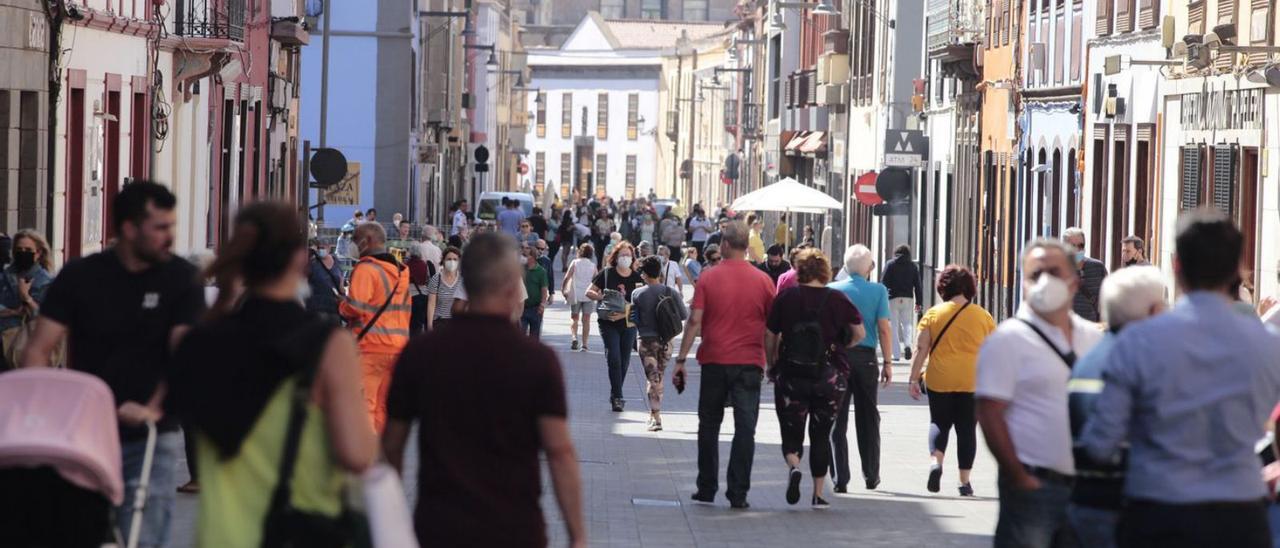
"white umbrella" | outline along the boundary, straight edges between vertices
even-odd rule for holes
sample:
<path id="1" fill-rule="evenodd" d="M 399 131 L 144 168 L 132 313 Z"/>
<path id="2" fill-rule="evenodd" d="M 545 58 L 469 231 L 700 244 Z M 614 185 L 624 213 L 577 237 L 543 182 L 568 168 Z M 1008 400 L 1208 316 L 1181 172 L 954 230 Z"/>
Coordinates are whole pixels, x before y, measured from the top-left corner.
<path id="1" fill-rule="evenodd" d="M 731 207 L 734 211 L 775 211 L 822 214 L 832 209 L 842 210 L 843 206 L 840 202 L 823 192 L 799 183 L 795 179 L 788 177 L 740 197 L 734 201 Z"/>

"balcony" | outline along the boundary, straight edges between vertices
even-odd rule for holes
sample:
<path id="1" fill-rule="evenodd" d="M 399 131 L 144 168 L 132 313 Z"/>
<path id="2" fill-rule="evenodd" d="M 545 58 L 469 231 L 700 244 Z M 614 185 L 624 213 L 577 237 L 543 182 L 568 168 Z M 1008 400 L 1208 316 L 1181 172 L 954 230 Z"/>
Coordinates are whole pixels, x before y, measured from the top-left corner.
<path id="1" fill-rule="evenodd" d="M 976 48 L 983 34 L 983 3 L 961 0 L 928 0 L 928 9 L 926 39 L 927 52 L 930 58 L 940 60 L 948 70 L 958 70 L 973 75 L 972 62 Z"/>
<path id="2" fill-rule="evenodd" d="M 732 133 L 736 133 L 739 124 L 738 117 L 738 105 L 739 103 L 737 99 L 727 99 L 724 103 L 724 108 L 723 117 L 725 129 Z"/>
<path id="3" fill-rule="evenodd" d="M 174 33 L 179 36 L 190 38 L 224 39 L 239 42 L 244 42 L 245 18 L 245 0 L 176 0 L 174 11 Z"/>
<path id="4" fill-rule="evenodd" d="M 817 74 L 815 69 L 796 71 L 788 77 L 788 103 L 791 108 L 803 108 L 817 104 Z"/>
<path id="5" fill-rule="evenodd" d="M 744 103 L 742 110 L 742 116 L 741 125 L 744 138 L 755 138 L 759 137 L 761 133 L 762 109 L 760 104 L 756 103 Z"/>

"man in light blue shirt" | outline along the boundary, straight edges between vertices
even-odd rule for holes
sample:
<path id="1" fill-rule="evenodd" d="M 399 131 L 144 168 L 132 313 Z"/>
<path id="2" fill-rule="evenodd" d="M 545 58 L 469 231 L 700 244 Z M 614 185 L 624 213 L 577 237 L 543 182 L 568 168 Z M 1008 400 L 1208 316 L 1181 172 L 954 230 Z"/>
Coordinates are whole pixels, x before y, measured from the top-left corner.
<path id="1" fill-rule="evenodd" d="M 1120 545 L 1271 547 L 1265 502 L 1266 490 L 1260 474 L 1261 462 L 1254 452 L 1254 444 L 1265 435 L 1263 426 L 1280 397 L 1280 339 L 1268 332 L 1258 319 L 1234 311 L 1230 288 L 1237 279 L 1244 238 L 1228 217 L 1215 211 L 1195 211 L 1179 219 L 1174 270 L 1185 297 L 1169 312 L 1124 329 L 1107 358 L 1103 369 L 1104 386 L 1079 442 L 1094 460 L 1116 462 L 1127 440 L 1129 464 L 1123 488 L 1127 503 L 1121 515 Z"/>
<path id="2" fill-rule="evenodd" d="M 833 432 L 834 468 L 835 493 L 846 493 L 850 477 L 847 430 L 850 402 L 854 405 L 856 435 L 863 476 L 867 489 L 874 490 L 880 482 L 879 468 L 880 460 L 879 414 L 877 407 L 878 389 L 891 381 L 892 356 L 890 332 L 888 291 L 884 285 L 867 281 L 874 266 L 873 254 L 865 245 L 857 244 L 847 248 L 845 255 L 845 268 L 850 274 L 849 278 L 832 283 L 829 287 L 843 292 L 854 304 L 863 318 L 864 325 L 875 323 L 876 329 L 866 329 L 866 336 L 855 346 L 846 350 L 850 368 L 848 385 Z M 882 349 L 883 369 L 877 368 L 876 355 L 877 343 Z"/>
<path id="3" fill-rule="evenodd" d="M 502 200 L 503 210 L 498 213 L 496 220 L 500 230 L 514 237 L 519 237 L 521 223 L 525 220 L 525 216 L 519 208 L 519 201 L 510 199 L 504 197 Z"/>

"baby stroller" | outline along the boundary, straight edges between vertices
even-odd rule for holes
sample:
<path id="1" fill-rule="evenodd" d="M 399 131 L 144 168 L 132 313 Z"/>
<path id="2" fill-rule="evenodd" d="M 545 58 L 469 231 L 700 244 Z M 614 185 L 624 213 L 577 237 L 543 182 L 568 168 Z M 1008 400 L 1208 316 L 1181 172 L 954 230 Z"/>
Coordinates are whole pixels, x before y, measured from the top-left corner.
<path id="1" fill-rule="evenodd" d="M 0 484 L 6 496 L 0 498 L 0 547 L 92 547 L 124 545 L 112 524 L 112 508 L 124 500 L 120 445 L 113 394 L 105 383 L 94 375 L 63 369 L 35 368 L 0 373 Z M 134 501 L 128 548 L 137 546 L 157 433 L 153 424 L 149 428 L 143 471 Z"/>

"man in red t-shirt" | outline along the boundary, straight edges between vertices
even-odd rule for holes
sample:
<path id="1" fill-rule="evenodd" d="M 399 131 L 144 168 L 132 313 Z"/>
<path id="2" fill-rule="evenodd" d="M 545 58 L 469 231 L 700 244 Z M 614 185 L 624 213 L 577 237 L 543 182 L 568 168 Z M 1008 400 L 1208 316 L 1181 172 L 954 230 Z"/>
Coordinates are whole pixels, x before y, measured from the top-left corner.
<path id="1" fill-rule="evenodd" d="M 691 316 L 687 323 L 676 363 L 676 375 L 684 375 L 686 360 L 696 337 L 703 337 L 696 359 L 702 367 L 699 396 L 698 461 L 697 491 L 692 498 L 696 502 L 712 503 L 718 488 L 718 442 L 726 401 L 734 407 L 735 427 L 728 467 L 726 496 L 733 508 L 744 509 L 750 507 L 746 499 L 754 453 L 754 435 L 758 417 L 760 394 L 765 363 L 764 340 L 766 321 L 775 293 L 774 283 L 769 276 L 745 260 L 749 236 L 747 225 L 739 221 L 729 223 L 722 228 L 721 251 L 724 260 L 716 268 L 706 270 L 696 284 Z"/>

